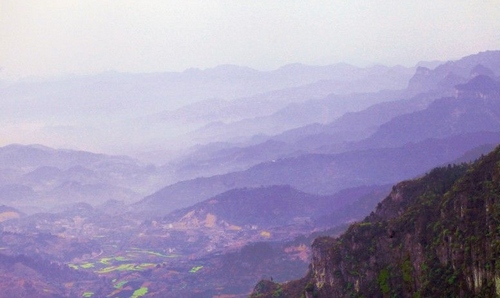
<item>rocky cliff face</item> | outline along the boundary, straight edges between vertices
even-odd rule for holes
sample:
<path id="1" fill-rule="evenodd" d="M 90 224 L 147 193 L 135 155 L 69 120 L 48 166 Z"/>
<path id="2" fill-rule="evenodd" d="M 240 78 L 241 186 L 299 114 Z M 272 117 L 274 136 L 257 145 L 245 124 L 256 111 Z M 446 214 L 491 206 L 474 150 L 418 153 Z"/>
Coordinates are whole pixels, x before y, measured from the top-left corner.
<path id="1" fill-rule="evenodd" d="M 252 296 L 257 297 L 494 297 L 500 295 L 500 238 L 500 147 L 472 165 L 463 164 L 435 169 L 423 177 L 395 185 L 392 191 L 363 222 L 354 224 L 339 238 L 321 237 L 313 242 L 313 255 L 308 275 L 301 280 L 279 285 L 260 282 Z"/>

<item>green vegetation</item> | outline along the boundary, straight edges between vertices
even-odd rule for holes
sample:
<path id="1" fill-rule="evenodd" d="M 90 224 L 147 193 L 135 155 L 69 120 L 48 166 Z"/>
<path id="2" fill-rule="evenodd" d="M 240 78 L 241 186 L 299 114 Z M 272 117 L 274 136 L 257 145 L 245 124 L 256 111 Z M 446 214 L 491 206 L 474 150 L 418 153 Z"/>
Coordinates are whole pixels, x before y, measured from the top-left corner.
<path id="1" fill-rule="evenodd" d="M 82 297 L 92 297 L 94 294 L 94 292 L 84 292 L 82 295 Z"/>
<path id="2" fill-rule="evenodd" d="M 99 262 L 105 265 L 107 265 L 111 264 L 110 262 L 114 259 L 112 258 L 103 258 L 99 260 Z"/>
<path id="3" fill-rule="evenodd" d="M 81 268 L 84 269 L 92 269 L 99 274 L 107 274 L 116 271 L 144 271 L 156 267 L 158 263 L 148 262 L 139 262 L 144 259 L 153 260 L 157 257 L 164 258 L 168 258 L 177 257 L 177 255 L 165 255 L 160 253 L 139 248 L 134 248 L 131 250 L 126 251 L 127 256 L 109 256 L 103 257 L 94 263 L 88 261 L 80 264 L 68 264 L 69 267 L 76 270 Z M 200 270 L 202 266 L 195 271 Z"/>
<path id="4" fill-rule="evenodd" d="M 389 282 L 390 274 L 389 276 L 389 271 L 386 267 L 385 269 L 381 270 L 378 276 L 378 281 L 380 289 L 381 290 L 383 294 L 385 294 L 389 293 L 390 289 Z"/>
<path id="5" fill-rule="evenodd" d="M 136 265 L 137 264 L 130 263 L 128 264 L 123 264 L 115 266 L 106 267 L 102 269 L 96 271 L 96 273 L 102 274 L 109 273 L 115 271 L 142 271 L 156 266 L 156 264 L 150 263 L 144 263 Z"/>
<path id="6" fill-rule="evenodd" d="M 202 269 L 204 267 L 202 266 L 196 266 L 192 268 L 192 270 L 191 268 L 189 272 L 191 273 L 195 273 Z"/>
<path id="7" fill-rule="evenodd" d="M 409 283 L 412 281 L 413 271 L 411 260 L 408 256 L 403 262 L 401 268 L 402 266 L 402 275 L 404 282 Z"/>
<path id="8" fill-rule="evenodd" d="M 127 253 L 136 254 L 134 253 L 144 254 L 148 254 L 166 258 L 171 256 L 160 253 L 153 251 L 146 250 L 137 248 L 133 248 L 133 250 L 130 250 L 126 251 Z"/>
<path id="9" fill-rule="evenodd" d="M 90 263 L 84 263 L 80 265 L 80 267 L 86 269 L 93 268 L 94 266 L 94 264 Z"/>
<path id="10" fill-rule="evenodd" d="M 133 298 L 141 297 L 148 293 L 148 288 L 146 287 L 142 287 L 134 291 L 133 295 L 130 297 Z"/>
<path id="11" fill-rule="evenodd" d="M 278 286 L 278 287 L 273 293 L 272 297 L 276 297 L 276 298 L 284 296 L 283 295 L 283 288 L 280 286 Z"/>
<path id="12" fill-rule="evenodd" d="M 129 281 L 121 281 L 113 286 L 115 287 L 113 288 L 120 289 Z"/>

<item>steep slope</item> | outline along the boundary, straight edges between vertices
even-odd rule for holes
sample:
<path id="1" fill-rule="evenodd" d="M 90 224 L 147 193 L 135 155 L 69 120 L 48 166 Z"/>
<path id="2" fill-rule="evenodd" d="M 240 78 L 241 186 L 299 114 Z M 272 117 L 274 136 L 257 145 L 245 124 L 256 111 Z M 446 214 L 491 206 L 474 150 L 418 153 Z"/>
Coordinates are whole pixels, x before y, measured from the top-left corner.
<path id="1" fill-rule="evenodd" d="M 498 229 L 500 214 L 499 201 L 500 183 L 500 147 L 470 166 L 466 164 L 437 168 L 421 178 L 397 184 L 389 196 L 377 206 L 376 210 L 363 221 L 353 225 L 337 239 L 325 237 L 316 239 L 313 244 L 313 256 L 310 272 L 304 279 L 281 285 L 263 281 L 257 286 L 252 297 L 464 297 L 492 297 L 500 295 L 500 286 L 497 281 L 500 275 L 500 268 L 497 261 L 500 250 L 500 233 Z"/>

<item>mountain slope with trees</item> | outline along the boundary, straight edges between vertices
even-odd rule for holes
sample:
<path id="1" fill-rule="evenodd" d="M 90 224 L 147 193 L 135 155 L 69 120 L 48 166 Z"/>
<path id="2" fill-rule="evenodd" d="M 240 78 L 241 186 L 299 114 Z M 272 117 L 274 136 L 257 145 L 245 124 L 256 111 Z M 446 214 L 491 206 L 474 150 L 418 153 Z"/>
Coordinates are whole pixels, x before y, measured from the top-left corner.
<path id="1" fill-rule="evenodd" d="M 420 178 L 402 182 L 393 187 L 391 194 L 377 206 L 376 210 L 361 222 L 351 225 L 343 235 L 337 238 L 323 237 L 317 238 L 313 244 L 313 256 L 309 274 L 302 279 L 281 285 L 262 280 L 256 287 L 252 297 L 492 297 L 500 295 L 500 286 L 497 281 L 500 275 L 500 264 L 497 260 L 500 253 L 500 196 L 500 146 L 471 165 L 463 164 L 437 168 Z"/>

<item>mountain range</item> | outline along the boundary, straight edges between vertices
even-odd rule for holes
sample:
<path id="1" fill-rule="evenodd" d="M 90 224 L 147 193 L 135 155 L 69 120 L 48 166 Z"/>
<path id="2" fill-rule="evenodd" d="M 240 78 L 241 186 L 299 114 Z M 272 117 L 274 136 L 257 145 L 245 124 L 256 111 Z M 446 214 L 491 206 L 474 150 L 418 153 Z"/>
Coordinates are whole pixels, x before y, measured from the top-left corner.
<path id="1" fill-rule="evenodd" d="M 346 144 L 353 150 L 335 154 L 303 154 L 262 163 L 243 171 L 210 177 L 184 181 L 167 187 L 140 202 L 137 206 L 152 204 L 149 208 L 157 210 L 160 205 L 168 210 L 168 205 L 183 207 L 180 203 L 188 205 L 199 200 L 236 187 L 254 187 L 262 185 L 288 184 L 303 191 L 319 194 L 334 193 L 344 186 L 394 183 L 399 180 L 406 179 L 422 173 L 430 167 L 452 161 L 474 147 L 498 142 L 499 125 L 496 106 L 499 98 L 495 93 L 488 97 L 474 97 L 461 95 L 451 98 L 447 97 L 435 100 L 426 109 L 396 117 L 384 124 L 370 137 L 362 141 Z M 496 83 L 490 77 L 476 76 L 467 84 L 458 87 L 467 90 L 475 86 L 488 89 Z M 166 205 L 162 200 L 169 200 Z M 383 170 L 378 169 L 384 164 Z"/>
<path id="2" fill-rule="evenodd" d="M 129 74 L 114 73 L 40 81 L 28 81 L 0 85 L 0 94 L 5 101 L 1 134 L 52 146 L 10 144 L 0 148 L 0 273 L 3 287 L 18 286 L 24 296 L 137 297 L 247 297 L 254 288 L 254 297 L 389 297 L 450 297 L 492 296 L 496 291 L 495 234 L 498 149 L 488 155 L 500 142 L 500 51 L 489 51 L 442 63 L 421 63 L 412 68 L 376 66 L 361 68 L 343 64 L 317 67 L 294 64 L 269 72 L 228 65 L 205 70 L 192 69 L 181 73 Z M 485 250 L 473 246 L 478 242 Z"/>
<path id="3" fill-rule="evenodd" d="M 373 136 L 373 140 L 365 140 L 375 133 L 384 134 L 382 124 L 389 128 L 401 124 L 389 122 L 399 116 L 404 118 L 415 112 L 426 110 L 431 103 L 438 99 L 442 102 L 446 97 L 455 98 L 461 85 L 480 74 L 484 75 L 489 74 L 492 80 L 496 80 L 495 73 L 499 73 L 498 68 L 494 70 L 485 67 L 489 61 L 500 58 L 498 52 L 485 52 L 458 60 L 446 67 L 448 73 L 445 75 L 442 67 L 436 70 L 436 74 L 430 69 L 417 71 L 405 89 L 362 94 L 352 94 L 343 96 L 342 102 L 351 102 L 355 104 L 372 101 L 372 105 L 367 108 L 356 111 L 352 110 L 329 122 L 322 122 L 318 116 L 318 111 L 312 114 L 317 119 L 314 124 L 310 124 L 280 133 L 274 136 L 266 136 L 260 135 L 251 137 L 233 139 L 234 135 L 243 136 L 247 134 L 246 129 L 237 122 L 228 124 L 218 124 L 204 131 L 215 141 L 225 137 L 226 143 L 216 145 L 221 147 L 221 152 L 213 151 L 216 147 L 210 144 L 199 148 L 174 162 L 173 171 L 179 170 L 179 179 L 185 179 L 196 173 L 206 176 L 225 173 L 231 170 L 241 170 L 265 161 L 303 154 L 308 152 L 315 153 L 335 153 L 360 148 L 366 148 L 372 146 L 360 144 L 356 146 L 348 143 L 359 141 L 377 143 L 384 136 Z M 308 106 L 316 107 L 314 102 L 321 103 L 323 112 L 338 109 L 339 96 L 331 96 L 320 100 L 308 101 L 298 105 L 300 111 L 308 111 Z M 273 150 L 267 150 L 265 158 L 259 158 L 259 153 L 255 149 L 261 146 L 266 147 L 269 140 L 285 142 L 274 145 Z M 433 81 L 429 78 L 445 80 L 447 84 L 423 84 L 425 80 Z M 438 111 L 439 107 L 433 107 L 421 114 L 445 112 Z M 411 134 L 406 134 L 407 138 L 399 142 L 400 146 L 409 141 L 419 141 L 411 139 Z M 453 73 L 461 73 L 460 78 L 452 80 L 448 77 L 456 77 Z M 471 130 L 480 130 L 472 122 Z M 442 137 L 437 134 L 420 137 Z M 415 122 L 416 130 L 423 124 Z M 475 66 L 471 64 L 470 60 L 480 63 Z M 258 117 L 255 122 L 261 126 Z M 449 103 L 448 108 L 453 108 L 453 104 Z M 466 89 L 474 87 L 464 85 Z M 494 101 L 485 104 L 495 104 Z M 252 158 L 245 159 L 245 155 Z"/>
<path id="4" fill-rule="evenodd" d="M 52 144 L 56 147 L 74 148 L 141 155 L 146 157 L 148 151 L 165 150 L 165 145 L 185 149 L 186 145 L 172 139 L 212 122 L 251 118 L 269 115 L 291 103 L 324 97 L 331 93 L 343 94 L 391 89 L 404 85 L 412 74 L 414 68 L 376 66 L 368 68 L 360 68 L 344 64 L 317 67 L 295 64 L 272 71 L 260 71 L 232 65 L 224 65 L 204 70 L 192 69 L 177 73 L 130 74 L 111 72 L 90 76 L 79 76 L 56 79 L 48 81 L 36 80 L 32 81 L 26 80 L 5 85 L 0 88 L 3 105 L 1 113 L 3 133 L 11 135 L 12 142 Z"/>

